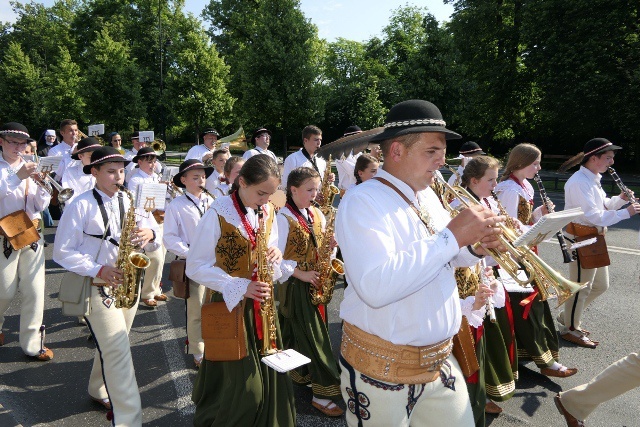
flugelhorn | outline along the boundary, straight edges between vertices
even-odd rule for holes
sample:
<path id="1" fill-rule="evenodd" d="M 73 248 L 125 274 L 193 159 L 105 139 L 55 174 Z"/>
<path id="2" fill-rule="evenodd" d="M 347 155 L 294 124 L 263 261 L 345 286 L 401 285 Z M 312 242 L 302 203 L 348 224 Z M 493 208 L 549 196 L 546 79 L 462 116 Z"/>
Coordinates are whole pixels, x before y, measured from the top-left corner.
<path id="1" fill-rule="evenodd" d="M 540 295 L 541 300 L 546 300 L 550 296 L 549 288 L 553 288 L 558 300 L 558 307 L 575 293 L 586 286 L 587 282 L 581 284 L 568 280 L 563 277 L 540 258 L 529 248 L 525 246 L 516 247 L 513 243 L 517 237 L 516 232 L 500 222 L 498 226 L 502 233 L 498 238 L 502 246 L 506 247 L 506 254 L 494 249 L 485 249 L 508 275 L 509 274 L 520 286 L 526 286 L 531 283 L 535 283 Z M 470 192 L 459 186 L 452 187 L 442 178 L 437 176 L 446 190 L 453 198 L 458 200 L 465 208 L 480 204 Z M 527 274 L 527 280 L 518 279 L 518 271 L 521 267 Z M 458 212 L 446 203 L 445 208 L 452 212 Z"/>
<path id="2" fill-rule="evenodd" d="M 160 139 L 156 139 L 152 142 L 151 147 L 154 151 L 156 155 L 157 156 L 161 156 L 165 153 L 166 149 L 166 144 Z"/>

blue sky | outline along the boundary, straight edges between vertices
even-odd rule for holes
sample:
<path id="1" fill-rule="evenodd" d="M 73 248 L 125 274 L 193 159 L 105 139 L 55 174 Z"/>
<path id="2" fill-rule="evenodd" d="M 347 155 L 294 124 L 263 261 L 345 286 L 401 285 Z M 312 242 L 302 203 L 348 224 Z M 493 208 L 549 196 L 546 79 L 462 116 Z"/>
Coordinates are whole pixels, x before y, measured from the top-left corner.
<path id="1" fill-rule="evenodd" d="M 380 34 L 381 30 L 388 22 L 392 11 L 405 4 L 415 5 L 425 7 L 440 21 L 448 20 L 453 10 L 452 6 L 443 4 L 442 0 L 427 0 L 419 1 L 397 0 L 301 0 L 301 7 L 306 17 L 310 19 L 318 27 L 320 37 L 332 41 L 339 37 L 359 41 L 364 41 Z M 11 9 L 9 0 L 0 0 L 0 22 L 13 21 L 15 17 Z M 201 12 L 209 0 L 185 0 L 185 9 L 199 16 Z M 54 0 L 37 0 L 48 6 L 52 5 Z M 21 4 L 26 1 L 20 0 Z"/>

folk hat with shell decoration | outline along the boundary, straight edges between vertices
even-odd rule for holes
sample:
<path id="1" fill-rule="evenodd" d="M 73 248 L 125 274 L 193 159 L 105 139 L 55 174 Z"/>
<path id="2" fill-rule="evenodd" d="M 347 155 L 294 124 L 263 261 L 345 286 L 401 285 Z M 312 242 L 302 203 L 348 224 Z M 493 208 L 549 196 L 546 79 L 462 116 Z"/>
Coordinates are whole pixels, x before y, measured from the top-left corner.
<path id="1" fill-rule="evenodd" d="M 83 167 L 83 172 L 86 174 L 90 174 L 91 170 L 94 166 L 106 163 L 113 162 L 123 162 L 125 167 L 131 162 L 126 160 L 119 151 L 114 148 L 110 146 L 104 146 L 99 148 L 92 152 L 90 164 Z"/>
<path id="2" fill-rule="evenodd" d="M 430 102 L 422 100 L 407 100 L 393 106 L 387 115 L 383 126 L 384 131 L 370 139 L 371 142 L 378 141 L 382 141 L 396 137 L 413 133 L 434 132 L 444 133 L 447 140 L 454 139 L 460 139 L 462 136 L 446 128 L 446 123 L 443 119 L 440 111 L 437 106 Z"/>
<path id="3" fill-rule="evenodd" d="M 78 155 L 85 152 L 91 152 L 96 150 L 102 146 L 98 140 L 94 137 L 85 137 L 80 140 L 76 146 L 75 149 L 71 155 L 72 160 L 79 160 Z"/>
<path id="4" fill-rule="evenodd" d="M 182 163 L 179 168 L 179 172 L 173 177 L 173 182 L 177 187 L 181 188 L 185 188 L 185 185 L 182 183 L 180 178 L 187 172 L 191 170 L 201 169 L 205 171 L 205 177 L 208 178 L 213 172 L 214 168 L 206 166 L 200 161 L 196 159 L 190 159 L 183 162 Z"/>
<path id="5" fill-rule="evenodd" d="M 140 158 L 150 156 L 157 157 L 157 155 L 155 151 L 154 151 L 152 147 L 143 147 L 137 152 L 136 156 L 133 157 L 132 162 L 137 164 Z"/>
<path id="6" fill-rule="evenodd" d="M 16 122 L 10 122 L 3 124 L 0 128 L 0 135 L 5 136 L 10 136 L 21 139 L 25 139 L 28 141 L 35 141 L 35 139 L 31 138 L 27 129 L 24 125 Z"/>

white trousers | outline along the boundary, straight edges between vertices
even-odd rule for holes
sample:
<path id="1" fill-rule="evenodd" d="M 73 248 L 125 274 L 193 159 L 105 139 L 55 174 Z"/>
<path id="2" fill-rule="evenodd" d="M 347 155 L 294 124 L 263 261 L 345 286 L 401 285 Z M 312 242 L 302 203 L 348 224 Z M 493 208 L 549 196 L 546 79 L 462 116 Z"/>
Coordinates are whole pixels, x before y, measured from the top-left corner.
<path id="1" fill-rule="evenodd" d="M 427 384 L 395 384 L 383 382 L 364 375 L 356 370 L 341 357 L 341 390 L 344 399 L 347 403 L 346 420 L 348 426 L 413 427 L 431 426 L 464 427 L 474 426 L 474 420 L 464 377 L 455 358 L 451 355 L 441 369 L 441 377 Z"/>
<path id="2" fill-rule="evenodd" d="M 24 353 L 30 356 L 35 356 L 39 354 L 41 347 L 41 342 L 39 330 L 43 319 L 45 282 L 45 275 L 43 245 L 42 238 L 38 243 L 38 249 L 34 252 L 29 246 L 17 251 L 13 251 L 8 259 L 4 255 L 1 250 L 4 237 L 0 237 L 0 333 L 5 319 L 4 315 L 19 289 L 21 296 L 19 342 Z"/>
<path id="3" fill-rule="evenodd" d="M 566 410 L 579 420 L 584 420 L 596 409 L 598 405 L 637 387 L 640 387 L 640 357 L 638 353 L 633 353 L 612 364 L 586 384 L 581 385 L 560 393 L 562 403 Z"/>
<path id="4" fill-rule="evenodd" d="M 574 262 L 570 264 L 570 280 L 582 283 L 589 282 L 586 288 L 573 295 L 563 306 L 564 308 L 558 317 L 564 321 L 560 328 L 560 333 L 564 334 L 570 331 L 570 328 L 581 329 L 581 321 L 584 310 L 598 297 L 604 293 L 609 287 L 609 280 L 608 267 L 602 267 L 594 269 L 578 269 L 578 263 Z"/>
<path id="5" fill-rule="evenodd" d="M 187 324 L 188 354 L 198 354 L 200 355 L 204 353 L 204 342 L 202 338 L 201 323 L 201 309 L 204 302 L 206 291 L 206 287 L 201 285 L 190 279 L 189 288 L 190 297 L 186 300 Z"/>
<path id="6" fill-rule="evenodd" d="M 97 399 L 110 398 L 114 416 L 112 425 L 119 426 L 142 426 L 142 421 L 141 401 L 137 383 L 130 349 L 129 332 L 138 307 L 138 302 L 130 309 L 117 309 L 114 303 L 107 307 L 103 302 L 105 294 L 101 287 L 92 286 L 90 303 L 91 307 L 91 313 L 85 317 L 96 342 L 96 351 L 88 388 L 89 395 Z"/>
<path id="7" fill-rule="evenodd" d="M 161 295 L 162 293 L 160 286 L 162 277 L 166 251 L 165 247 L 162 244 L 157 250 L 145 253 L 150 259 L 150 265 L 146 270 L 144 279 L 140 294 L 141 300 L 152 299 L 157 295 Z M 156 242 L 162 242 L 163 229 L 163 225 L 159 225 L 159 231 L 156 236 Z"/>

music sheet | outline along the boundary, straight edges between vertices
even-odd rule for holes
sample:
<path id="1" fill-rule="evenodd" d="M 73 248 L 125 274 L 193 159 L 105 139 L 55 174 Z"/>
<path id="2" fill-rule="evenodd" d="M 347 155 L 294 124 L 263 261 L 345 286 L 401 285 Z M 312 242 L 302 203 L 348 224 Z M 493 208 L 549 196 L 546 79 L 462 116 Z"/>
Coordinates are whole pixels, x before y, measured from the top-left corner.
<path id="1" fill-rule="evenodd" d="M 138 186 L 135 196 L 135 207 L 150 212 L 151 212 L 157 209 L 164 210 L 167 190 L 167 184 L 151 183 L 143 183 Z"/>
<path id="2" fill-rule="evenodd" d="M 165 182 L 170 182 L 175 175 L 179 172 L 179 167 L 173 166 L 166 166 L 163 171 L 161 180 Z"/>
<path id="3" fill-rule="evenodd" d="M 261 361 L 278 372 L 282 373 L 287 372 L 298 367 L 311 362 L 310 359 L 298 352 L 292 349 L 288 349 L 262 358 Z"/>
<path id="4" fill-rule="evenodd" d="M 526 232 L 517 238 L 514 242 L 514 246 L 534 246 L 540 243 L 548 237 L 555 234 L 569 223 L 583 215 L 583 212 L 581 208 L 575 208 L 573 209 L 559 211 L 545 215 Z"/>
<path id="5" fill-rule="evenodd" d="M 45 172 L 54 172 L 58 170 L 59 165 L 62 160 L 63 156 L 49 156 L 47 157 L 40 157 L 38 166 L 37 171 L 38 173 Z"/>

